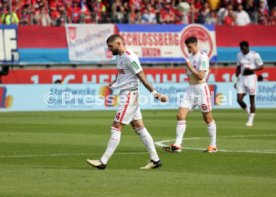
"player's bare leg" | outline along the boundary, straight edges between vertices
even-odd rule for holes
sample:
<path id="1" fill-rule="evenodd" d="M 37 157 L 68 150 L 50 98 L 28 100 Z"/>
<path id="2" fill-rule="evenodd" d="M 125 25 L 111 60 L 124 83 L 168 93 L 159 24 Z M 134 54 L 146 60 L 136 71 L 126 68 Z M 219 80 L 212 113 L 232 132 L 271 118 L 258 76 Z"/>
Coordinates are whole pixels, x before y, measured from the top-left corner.
<path id="1" fill-rule="evenodd" d="M 186 119 L 190 111 L 189 109 L 180 107 L 177 114 L 177 118 L 176 133 L 176 138 L 175 143 L 170 145 L 170 146 L 163 147 L 163 151 L 164 150 L 167 152 L 181 152 L 182 147 L 181 147 L 183 140 L 184 134 L 186 130 Z"/>
<path id="2" fill-rule="evenodd" d="M 255 95 L 251 95 L 249 96 L 250 98 L 250 113 L 248 117 L 248 122 L 247 120 L 246 126 L 253 126 L 253 122 L 255 114 L 256 109 L 255 106 Z"/>
<path id="3" fill-rule="evenodd" d="M 145 127 L 142 119 L 138 120 L 134 120 L 130 123 L 132 127 L 139 136 L 141 140 L 147 149 L 148 152 L 150 157 L 151 161 L 143 167 L 139 168 L 142 169 L 149 169 L 158 168 L 162 165 L 157 153 L 152 137 Z"/>
<path id="4" fill-rule="evenodd" d="M 237 101 L 241 108 L 248 114 L 249 114 L 249 109 L 248 109 L 246 104 L 243 100 L 246 94 L 237 94 Z"/>
<path id="5" fill-rule="evenodd" d="M 120 142 L 121 134 L 124 124 L 114 121 L 111 127 L 111 133 L 110 138 L 107 145 L 106 149 L 100 160 L 93 160 L 87 159 L 87 162 L 94 167 L 98 168 L 99 169 L 105 169 L 108 161 L 111 157 L 117 148 Z"/>
<path id="6" fill-rule="evenodd" d="M 210 137 L 210 143 L 206 151 L 207 152 L 217 152 L 216 139 L 216 124 L 214 120 L 211 112 L 203 112 L 203 114 L 202 112 L 203 118 L 207 125 L 208 131 L 208 133 Z"/>

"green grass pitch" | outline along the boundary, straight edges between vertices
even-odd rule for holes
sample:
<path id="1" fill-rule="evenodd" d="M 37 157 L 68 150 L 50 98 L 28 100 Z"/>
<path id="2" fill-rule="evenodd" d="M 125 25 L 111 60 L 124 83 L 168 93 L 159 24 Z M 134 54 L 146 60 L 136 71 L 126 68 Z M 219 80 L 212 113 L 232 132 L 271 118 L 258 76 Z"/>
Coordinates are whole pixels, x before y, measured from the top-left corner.
<path id="1" fill-rule="evenodd" d="M 104 151 L 109 137 L 114 111 L 101 112 L 97 111 L 85 112 L 36 112 L 0 113 L 0 197 L 41 197 L 66 196 L 87 197 L 167 197 L 171 196 L 196 197 L 275 197 L 276 191 L 276 110 L 264 110 L 258 109 L 255 119 L 255 125 L 251 128 L 245 127 L 246 115 L 240 110 L 214 110 L 213 114 L 217 124 L 218 135 L 217 142 L 220 152 L 210 154 L 204 153 L 200 150 L 207 147 L 209 140 L 206 126 L 199 111 L 194 112 L 188 117 L 184 145 L 187 149 L 178 154 L 166 153 L 158 145 L 157 148 L 163 164 L 162 168 L 148 171 L 138 170 L 148 162 L 148 155 L 145 148 L 129 125 L 124 129 L 120 145 L 108 164 L 106 171 L 100 171 L 86 164 L 85 160 L 99 158 Z M 176 109 L 168 111 L 143 111 L 144 122 L 156 142 L 175 139 Z M 169 144 L 174 141 L 168 141 L 164 144 Z"/>

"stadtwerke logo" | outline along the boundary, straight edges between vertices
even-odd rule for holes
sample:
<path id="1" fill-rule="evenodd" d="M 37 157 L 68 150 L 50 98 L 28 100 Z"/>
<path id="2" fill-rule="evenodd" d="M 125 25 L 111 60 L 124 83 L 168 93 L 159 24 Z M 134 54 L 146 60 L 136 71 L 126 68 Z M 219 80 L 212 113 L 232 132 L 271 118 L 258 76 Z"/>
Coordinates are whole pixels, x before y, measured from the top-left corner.
<path id="1" fill-rule="evenodd" d="M 12 106 L 13 102 L 13 97 L 11 95 L 7 95 L 7 88 L 5 87 L 0 87 L 0 108 L 10 108 Z"/>

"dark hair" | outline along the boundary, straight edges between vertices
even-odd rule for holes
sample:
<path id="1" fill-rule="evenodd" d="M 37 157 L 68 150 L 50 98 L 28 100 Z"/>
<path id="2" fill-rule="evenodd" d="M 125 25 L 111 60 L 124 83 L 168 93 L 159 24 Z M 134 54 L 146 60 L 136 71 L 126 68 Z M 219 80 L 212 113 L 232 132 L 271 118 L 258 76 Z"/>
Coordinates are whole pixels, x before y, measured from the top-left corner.
<path id="1" fill-rule="evenodd" d="M 186 45 L 192 43 L 197 43 L 198 41 L 196 37 L 192 36 L 188 38 L 185 40 L 185 43 Z"/>
<path id="2" fill-rule="evenodd" d="M 117 34 L 113 34 L 107 38 L 106 43 L 113 42 L 118 38 L 121 38 L 119 39 L 123 40 L 123 37 L 121 35 Z"/>
<path id="3" fill-rule="evenodd" d="M 248 48 L 249 47 L 249 43 L 246 41 L 242 41 L 241 40 L 240 45 L 241 48 L 246 47 Z"/>

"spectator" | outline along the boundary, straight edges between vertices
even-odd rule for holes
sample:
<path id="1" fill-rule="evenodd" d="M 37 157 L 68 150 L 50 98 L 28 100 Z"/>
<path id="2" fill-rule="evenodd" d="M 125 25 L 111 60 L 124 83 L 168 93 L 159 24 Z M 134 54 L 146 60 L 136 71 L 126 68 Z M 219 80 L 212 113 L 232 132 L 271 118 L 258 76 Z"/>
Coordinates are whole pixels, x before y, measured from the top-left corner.
<path id="1" fill-rule="evenodd" d="M 183 0 L 178 4 L 177 8 L 181 14 L 181 16 L 182 20 L 181 20 L 183 24 L 188 24 L 189 22 L 189 13 L 191 8 L 189 3 L 184 0 Z"/>
<path id="2" fill-rule="evenodd" d="M 19 22 L 19 19 L 15 9 L 17 8 L 13 7 L 12 8 L 12 13 L 9 13 L 7 10 L 6 13 L 3 14 L 1 18 L 3 24 L 9 25 L 12 24 L 17 24 L 18 26 Z"/>
<path id="3" fill-rule="evenodd" d="M 160 23 L 174 23 L 175 19 L 175 11 L 172 7 L 170 3 L 171 2 L 166 2 L 165 6 L 160 12 Z"/>
<path id="4" fill-rule="evenodd" d="M 151 5 L 154 5 L 155 12 L 157 20 L 157 23 L 161 23 L 160 20 L 160 11 L 164 8 L 164 4 L 163 0 L 155 0 L 153 4 Z"/>
<path id="5" fill-rule="evenodd" d="M 31 4 L 25 4 L 24 3 L 23 8 L 20 13 L 19 16 L 19 20 L 20 18 L 19 23 L 21 25 L 31 25 L 33 20 L 33 12 Z"/>
<path id="6" fill-rule="evenodd" d="M 275 26 L 276 24 L 276 5 L 272 10 L 270 16 L 270 20 L 269 21 L 270 25 Z"/>
<path id="7" fill-rule="evenodd" d="M 199 15 L 197 20 L 197 24 L 198 23 L 204 24 L 206 20 L 210 15 L 210 7 L 208 2 L 205 2 L 203 8 L 200 10 Z"/>
<path id="8" fill-rule="evenodd" d="M 244 9 L 248 14 L 250 18 L 251 21 L 256 21 L 255 19 L 255 15 L 256 5 L 254 4 L 254 0 L 247 0 L 245 1 L 244 1 L 243 5 Z"/>
<path id="9" fill-rule="evenodd" d="M 228 4 L 226 10 L 223 10 L 220 17 L 222 17 L 222 24 L 228 25 L 229 26 L 233 26 L 235 23 L 235 11 L 234 13 L 232 4 Z"/>
<path id="10" fill-rule="evenodd" d="M 237 26 L 245 26 L 250 24 L 251 23 L 250 18 L 247 12 L 243 10 L 243 6 L 240 4 L 239 3 L 238 7 L 235 20 Z"/>
<path id="11" fill-rule="evenodd" d="M 218 17 L 216 11 L 211 11 L 209 16 L 206 18 L 205 23 L 206 24 L 213 25 L 217 25 L 218 23 Z"/>
<path id="12" fill-rule="evenodd" d="M 135 9 L 135 6 L 134 5 L 130 5 L 130 12 L 128 18 L 129 25 L 130 24 L 139 24 L 141 19 L 141 16 L 139 11 Z"/>
<path id="13" fill-rule="evenodd" d="M 72 4 L 72 6 L 73 7 L 69 8 L 69 12 L 71 17 L 69 18 L 71 18 L 71 22 L 74 23 L 78 23 L 80 22 L 81 10 L 78 4 L 77 0 L 74 0 Z"/>
<path id="14" fill-rule="evenodd" d="M 51 26 L 52 23 L 51 20 L 50 16 L 47 9 L 45 8 L 47 7 L 42 6 L 44 7 L 40 7 L 36 13 L 34 17 L 35 21 L 35 23 L 41 26 Z"/>
<path id="15" fill-rule="evenodd" d="M 145 12 L 142 16 L 141 21 L 141 23 L 146 24 L 156 24 L 157 22 L 156 16 L 155 12 L 150 4 L 147 4 L 147 8 Z"/>
<path id="16" fill-rule="evenodd" d="M 124 20 L 125 13 L 124 8 L 121 1 L 120 0 L 116 0 L 114 4 L 113 5 L 112 9 L 113 17 L 113 22 L 118 23 L 124 23 L 125 19 Z"/>

